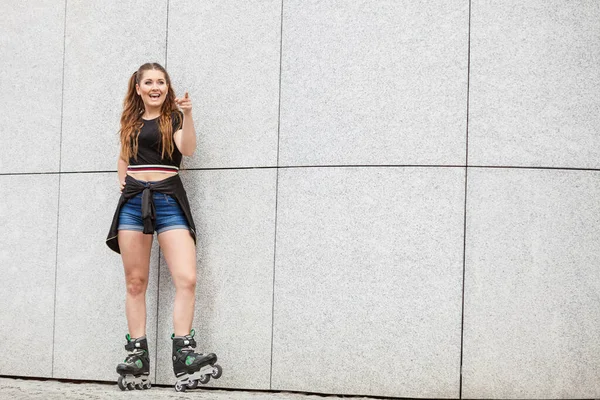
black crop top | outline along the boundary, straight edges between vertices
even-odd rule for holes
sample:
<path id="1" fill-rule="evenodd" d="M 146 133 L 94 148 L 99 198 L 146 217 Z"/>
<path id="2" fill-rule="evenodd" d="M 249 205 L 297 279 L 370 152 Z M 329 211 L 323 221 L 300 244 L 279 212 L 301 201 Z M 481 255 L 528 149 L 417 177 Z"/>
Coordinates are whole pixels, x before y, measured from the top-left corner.
<path id="1" fill-rule="evenodd" d="M 158 123 L 159 117 L 151 120 L 143 120 L 143 125 L 140 131 L 138 139 L 138 145 L 137 160 L 132 156 L 129 160 L 129 165 L 133 166 L 140 165 L 166 165 L 179 167 L 182 159 L 182 154 L 174 143 L 173 153 L 171 159 L 166 153 L 164 159 L 161 159 L 162 147 L 162 138 L 159 130 Z M 183 117 L 180 113 L 178 117 L 175 112 L 171 114 L 173 134 L 177 131 L 182 128 Z"/>

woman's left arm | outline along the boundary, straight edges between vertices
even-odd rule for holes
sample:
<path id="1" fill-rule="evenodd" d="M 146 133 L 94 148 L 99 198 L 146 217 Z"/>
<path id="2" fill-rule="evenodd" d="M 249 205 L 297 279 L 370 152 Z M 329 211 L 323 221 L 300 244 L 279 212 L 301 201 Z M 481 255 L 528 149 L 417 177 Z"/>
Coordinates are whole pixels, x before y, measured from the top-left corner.
<path id="1" fill-rule="evenodd" d="M 179 151 L 186 156 L 192 156 L 196 148 L 196 132 L 194 127 L 194 123 L 192 115 L 192 104 L 187 91 L 186 90 L 184 98 L 180 99 L 175 99 L 176 102 L 183 111 L 183 123 L 181 129 L 174 133 L 174 141 Z"/>

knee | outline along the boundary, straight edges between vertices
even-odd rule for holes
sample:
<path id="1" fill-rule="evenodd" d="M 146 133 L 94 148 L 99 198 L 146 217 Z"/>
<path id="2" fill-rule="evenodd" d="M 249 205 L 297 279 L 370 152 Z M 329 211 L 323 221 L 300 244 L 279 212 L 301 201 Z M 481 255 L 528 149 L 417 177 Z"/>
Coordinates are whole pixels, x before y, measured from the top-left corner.
<path id="1" fill-rule="evenodd" d="M 137 277 L 135 278 L 129 278 L 127 281 L 127 293 L 132 296 L 135 296 L 144 295 L 146 291 L 147 284 L 147 280 Z"/>
<path id="2" fill-rule="evenodd" d="M 196 286 L 196 275 L 194 274 L 190 274 L 188 275 L 180 276 L 178 279 L 176 286 L 177 289 L 180 290 L 195 292 Z"/>

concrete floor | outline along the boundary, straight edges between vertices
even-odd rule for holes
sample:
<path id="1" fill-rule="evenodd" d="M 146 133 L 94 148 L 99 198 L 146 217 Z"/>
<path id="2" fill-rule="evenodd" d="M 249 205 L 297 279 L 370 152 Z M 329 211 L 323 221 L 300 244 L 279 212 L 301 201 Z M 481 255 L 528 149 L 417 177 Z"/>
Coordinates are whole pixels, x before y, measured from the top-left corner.
<path id="1" fill-rule="evenodd" d="M 153 400 L 164 399 L 241 400 L 259 400 L 263 399 L 270 400 L 278 399 L 289 400 L 318 400 L 341 399 L 341 396 L 329 396 L 282 392 L 264 392 L 216 389 L 203 389 L 189 390 L 184 393 L 177 393 L 173 387 L 153 387 L 149 390 L 137 391 L 121 391 L 116 384 L 106 383 L 91 383 L 87 382 L 79 383 L 53 380 L 12 378 L 0 377 L 0 400 L 38 399 L 42 400 L 119 399 L 143 399 Z M 366 397 L 345 397 L 360 400 L 373 399 Z"/>

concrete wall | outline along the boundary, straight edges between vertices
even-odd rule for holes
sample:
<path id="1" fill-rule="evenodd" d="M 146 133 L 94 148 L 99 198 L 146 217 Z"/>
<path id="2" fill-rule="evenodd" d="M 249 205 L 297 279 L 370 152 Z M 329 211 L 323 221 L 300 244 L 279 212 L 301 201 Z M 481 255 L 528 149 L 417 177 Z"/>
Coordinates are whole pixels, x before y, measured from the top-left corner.
<path id="1" fill-rule="evenodd" d="M 171 0 L 86 2 L 79 0 L 6 0 L 0 4 L 0 83 L 2 90 L 0 148 L 0 375 L 30 376 L 114 381 L 127 329 L 124 313 L 124 280 L 120 258 L 103 243 L 119 195 L 116 174 L 118 120 L 128 77 L 144 61 L 158 61 L 169 69 L 178 95 L 187 89 L 192 95 L 199 147 L 182 172 L 199 230 L 197 311 L 194 323 L 202 349 L 219 353 L 225 375 L 210 384 L 220 387 L 429 398 L 591 398 L 600 396 L 600 179 L 600 3 L 594 0 L 566 1 L 401 0 L 355 1 L 281 0 L 211 1 Z M 166 384 L 174 383 L 169 359 L 173 289 L 166 263 L 154 245 L 148 296 L 148 334 L 151 344 L 153 381 Z"/>

